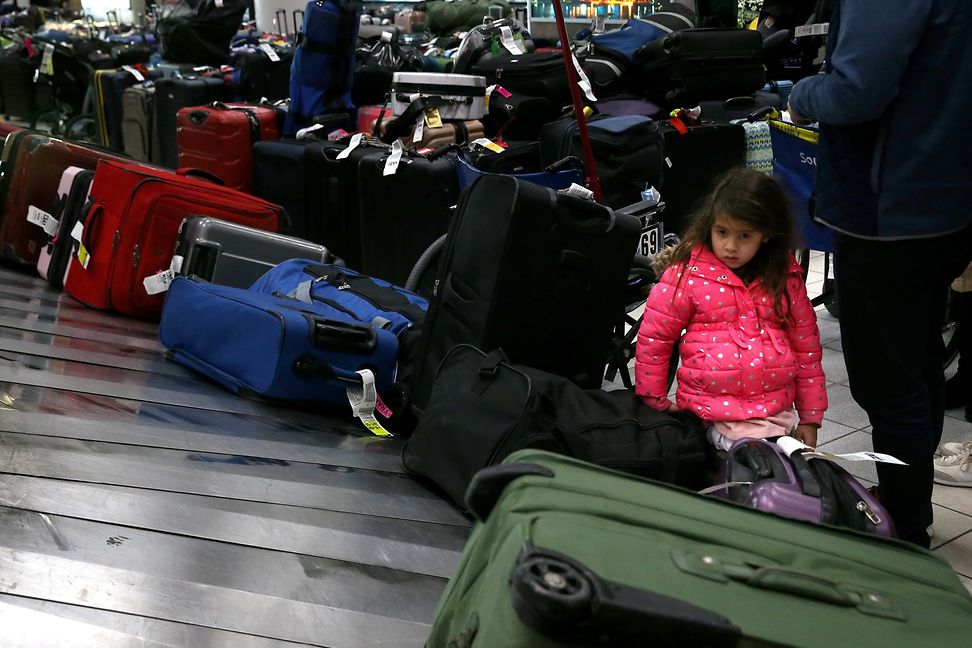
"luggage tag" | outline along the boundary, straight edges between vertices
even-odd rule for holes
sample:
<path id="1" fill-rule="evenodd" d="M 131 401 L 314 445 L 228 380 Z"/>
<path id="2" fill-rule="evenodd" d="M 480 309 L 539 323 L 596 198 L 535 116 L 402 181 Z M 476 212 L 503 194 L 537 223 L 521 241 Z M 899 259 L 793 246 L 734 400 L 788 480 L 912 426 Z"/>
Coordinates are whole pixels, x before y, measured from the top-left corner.
<path id="1" fill-rule="evenodd" d="M 429 107 L 424 112 L 425 120 L 430 128 L 440 128 L 443 124 L 440 114 L 437 107 Z"/>
<path id="2" fill-rule="evenodd" d="M 498 144 L 487 138 L 479 138 L 470 143 L 473 145 L 477 145 L 497 153 L 501 153 L 505 151 L 503 147 Z"/>
<path id="3" fill-rule="evenodd" d="M 593 200 L 594 192 L 575 183 L 572 183 L 567 189 L 562 191 L 564 194 L 587 200 Z"/>
<path id="4" fill-rule="evenodd" d="M 578 80 L 577 83 L 588 99 L 593 102 L 597 101 L 596 97 L 593 93 L 592 86 L 586 74 L 580 65 L 578 60 L 575 55 L 571 51 L 571 57 L 573 65 L 578 76 Z"/>
<path id="5" fill-rule="evenodd" d="M 144 82 L 145 78 L 143 74 L 136 69 L 130 65 L 124 65 L 121 69 L 129 73 L 134 76 L 137 82 Z"/>
<path id="6" fill-rule="evenodd" d="M 390 154 L 385 163 L 382 176 L 394 175 L 397 171 L 399 165 L 404 151 L 401 141 L 396 139 L 392 145 Z"/>
<path id="7" fill-rule="evenodd" d="M 278 62 L 281 60 L 279 56 L 275 50 L 267 43 L 261 43 L 258 48 L 264 52 L 271 62 Z"/>
<path id="8" fill-rule="evenodd" d="M 308 127 L 302 128 L 297 131 L 296 135 L 296 139 L 304 139 L 309 137 L 313 133 L 318 130 L 322 129 L 324 126 L 321 124 L 315 124 Z"/>
<path id="9" fill-rule="evenodd" d="M 514 55 L 523 55 L 522 51 L 514 39 L 514 35 L 510 26 L 504 25 L 500 27 L 501 35 L 501 43 L 507 51 Z"/>
<path id="10" fill-rule="evenodd" d="M 52 237 L 58 232 L 59 223 L 57 219 L 52 215 L 32 205 L 28 206 L 27 221 L 41 227 L 47 235 Z"/>
<path id="11" fill-rule="evenodd" d="M 390 437 L 395 436 L 383 427 L 374 415 L 375 409 L 380 406 L 382 415 L 390 417 L 391 412 L 380 399 L 377 394 L 373 371 L 366 369 L 355 372 L 362 378 L 362 384 L 358 386 L 350 386 L 345 390 L 355 418 L 359 418 L 364 426 L 377 436 Z"/>
<path id="12" fill-rule="evenodd" d="M 53 63 L 54 45 L 49 43 L 44 46 L 41 64 L 40 64 L 39 69 L 40 73 L 45 74 L 50 76 L 54 74 Z"/>
<path id="13" fill-rule="evenodd" d="M 83 224 L 79 221 L 77 221 L 72 231 L 70 236 L 78 242 L 77 257 L 83 268 L 87 269 L 90 259 L 90 255 L 82 242 L 83 230 Z"/>
<path id="14" fill-rule="evenodd" d="M 818 36 L 827 35 L 829 32 L 829 22 L 827 23 L 816 23 L 814 24 L 797 26 L 794 31 L 794 38 L 800 38 L 810 36 Z"/>
<path id="15" fill-rule="evenodd" d="M 143 279 L 143 285 L 147 294 L 153 295 L 168 291 L 172 281 L 181 270 L 183 262 L 183 257 L 179 255 L 174 255 L 170 263 L 169 269 L 160 272 Z"/>
<path id="16" fill-rule="evenodd" d="M 822 451 L 813 448 L 792 437 L 784 436 L 776 440 L 777 446 L 788 456 L 799 450 L 806 451 L 802 454 L 807 458 L 817 457 L 831 460 L 842 459 L 850 461 L 869 461 L 899 465 L 909 465 L 895 457 L 886 454 L 873 452 L 860 452 L 844 454 L 835 454 Z"/>
<path id="17" fill-rule="evenodd" d="M 422 140 L 424 133 L 425 119 L 424 115 L 417 119 L 412 138 L 412 143 L 418 143 Z"/>
<path id="18" fill-rule="evenodd" d="M 341 151 L 336 157 L 338 160 L 347 158 L 350 154 L 361 142 L 363 136 L 362 133 L 357 133 L 352 136 L 350 143 L 347 148 Z"/>

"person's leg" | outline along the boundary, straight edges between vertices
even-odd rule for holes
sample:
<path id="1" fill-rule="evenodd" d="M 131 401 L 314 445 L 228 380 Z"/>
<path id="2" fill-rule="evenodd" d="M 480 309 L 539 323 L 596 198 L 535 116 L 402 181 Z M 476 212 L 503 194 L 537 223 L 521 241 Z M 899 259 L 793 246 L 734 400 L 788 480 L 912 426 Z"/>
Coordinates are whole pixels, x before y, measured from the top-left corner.
<path id="1" fill-rule="evenodd" d="M 925 530 L 931 523 L 932 458 L 941 436 L 944 408 L 943 347 L 941 332 L 947 288 L 956 256 L 969 255 L 970 229 L 960 235 L 908 241 L 871 241 L 838 235 L 836 274 L 842 344 L 853 397 L 867 412 L 871 422 L 874 450 L 892 455 L 909 464 L 905 467 L 878 463 L 879 495 L 894 519 L 901 537 L 927 547 L 929 540 Z"/>
<path id="2" fill-rule="evenodd" d="M 965 416 L 968 420 L 972 420 L 972 292 L 955 292 L 954 296 L 953 313 L 954 320 L 957 324 L 958 348 L 959 355 L 956 374 L 946 382 L 946 408 L 951 409 L 965 406 Z"/>

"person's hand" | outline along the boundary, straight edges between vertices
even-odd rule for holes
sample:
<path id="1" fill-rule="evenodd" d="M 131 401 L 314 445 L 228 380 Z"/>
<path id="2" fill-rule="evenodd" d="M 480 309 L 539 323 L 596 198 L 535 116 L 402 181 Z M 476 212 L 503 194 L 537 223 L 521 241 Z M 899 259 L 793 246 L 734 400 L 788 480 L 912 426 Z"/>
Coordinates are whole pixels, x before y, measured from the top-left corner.
<path id="1" fill-rule="evenodd" d="M 791 121 L 796 125 L 803 126 L 813 123 L 813 121 L 796 113 L 788 103 L 787 110 L 788 114 L 789 113 Z"/>
<path id="2" fill-rule="evenodd" d="M 671 401 L 669 405 L 665 410 L 666 413 L 675 413 L 681 411 L 679 407 L 674 403 L 672 402 Z"/>
<path id="3" fill-rule="evenodd" d="M 817 440 L 818 427 L 815 425 L 807 424 L 803 424 L 797 426 L 797 427 L 791 436 L 812 448 L 816 448 Z"/>

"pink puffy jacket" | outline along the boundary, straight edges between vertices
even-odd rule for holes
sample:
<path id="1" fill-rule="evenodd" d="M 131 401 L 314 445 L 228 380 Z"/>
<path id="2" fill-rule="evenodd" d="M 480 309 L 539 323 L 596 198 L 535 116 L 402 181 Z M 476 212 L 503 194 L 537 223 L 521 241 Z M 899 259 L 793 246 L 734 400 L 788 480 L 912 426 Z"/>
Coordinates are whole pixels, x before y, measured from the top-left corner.
<path id="1" fill-rule="evenodd" d="M 674 265 L 667 269 L 648 297 L 636 349 L 636 390 L 647 405 L 662 411 L 668 406 L 666 379 L 673 345 L 685 329 L 679 349 L 682 364 L 677 373 L 676 403 L 680 409 L 691 411 L 704 420 L 741 420 L 767 417 L 790 408 L 795 403 L 801 424 L 820 424 L 828 404 L 816 316 L 806 292 L 799 265 L 791 258 L 790 274 L 786 286 L 791 305 L 788 319 L 782 321 L 774 312 L 771 298 L 762 288 L 759 278 L 747 286 L 707 248 L 701 247 L 691 255 L 685 276 L 681 276 L 684 266 Z"/>

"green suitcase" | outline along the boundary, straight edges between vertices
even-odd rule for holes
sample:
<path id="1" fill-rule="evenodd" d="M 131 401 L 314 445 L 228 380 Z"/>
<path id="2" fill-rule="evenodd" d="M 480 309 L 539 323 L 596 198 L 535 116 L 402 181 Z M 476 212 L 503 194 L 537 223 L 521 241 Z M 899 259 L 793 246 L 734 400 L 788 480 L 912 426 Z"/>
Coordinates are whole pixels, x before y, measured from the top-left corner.
<path id="1" fill-rule="evenodd" d="M 511 455 L 505 463 L 479 472 L 467 492 L 467 504 L 479 520 L 437 610 L 427 647 L 548 647 L 570 645 L 633 646 L 936 646 L 969 646 L 972 623 L 972 599 L 947 563 L 931 553 L 901 542 L 777 517 L 673 487 L 642 480 L 551 453 L 527 449 Z"/>

